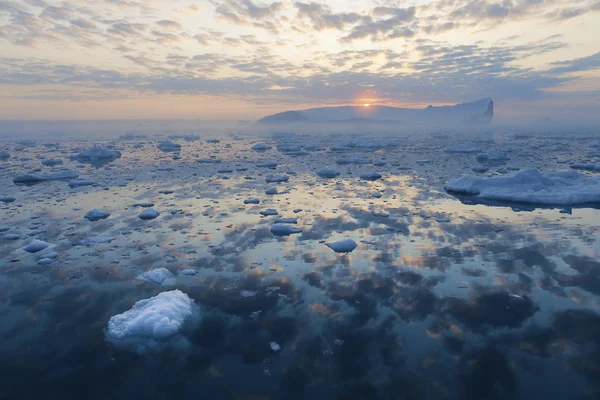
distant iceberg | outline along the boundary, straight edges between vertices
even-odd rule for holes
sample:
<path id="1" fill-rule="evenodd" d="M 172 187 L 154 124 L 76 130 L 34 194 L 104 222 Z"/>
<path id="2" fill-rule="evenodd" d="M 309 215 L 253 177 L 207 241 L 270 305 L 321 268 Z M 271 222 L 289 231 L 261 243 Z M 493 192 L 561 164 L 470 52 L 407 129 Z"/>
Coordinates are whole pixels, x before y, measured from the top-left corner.
<path id="1" fill-rule="evenodd" d="M 435 107 L 431 105 L 423 109 L 412 109 L 373 105 L 367 106 L 355 106 L 325 107 L 296 111 L 288 111 L 267 116 L 256 122 L 259 124 L 284 124 L 314 122 L 312 123 L 345 122 L 355 123 L 364 122 L 396 122 L 422 124 L 440 123 L 469 124 L 488 124 L 492 121 L 494 112 L 494 103 L 491 98 L 485 98 L 477 101 L 449 106 Z"/>

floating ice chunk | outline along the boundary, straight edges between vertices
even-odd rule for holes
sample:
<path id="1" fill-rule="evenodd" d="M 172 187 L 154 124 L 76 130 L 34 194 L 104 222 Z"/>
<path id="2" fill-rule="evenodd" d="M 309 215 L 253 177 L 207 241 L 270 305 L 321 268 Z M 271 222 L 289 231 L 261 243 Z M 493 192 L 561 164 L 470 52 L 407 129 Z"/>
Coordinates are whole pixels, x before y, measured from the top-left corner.
<path id="1" fill-rule="evenodd" d="M 132 206 L 136 207 L 149 208 L 154 206 L 156 204 L 147 202 L 145 203 L 137 203 Z"/>
<path id="2" fill-rule="evenodd" d="M 108 218 L 111 214 L 107 212 L 102 210 L 96 209 L 92 209 L 85 214 L 84 218 L 85 218 L 91 221 L 97 221 L 99 220 Z"/>
<path id="3" fill-rule="evenodd" d="M 55 259 L 58 255 L 58 253 L 56 252 L 49 252 L 51 253 L 47 253 L 40 256 L 43 258 Z"/>
<path id="4" fill-rule="evenodd" d="M 233 171 L 233 169 L 229 168 L 225 169 L 221 169 L 217 170 L 217 173 L 228 174 L 228 173 L 232 173 Z"/>
<path id="5" fill-rule="evenodd" d="M 0 160 L 6 160 L 10 159 L 11 156 L 9 152 L 2 150 L 0 150 Z"/>
<path id="6" fill-rule="evenodd" d="M 192 315 L 193 307 L 193 301 L 185 294 L 179 290 L 160 293 L 154 297 L 136 302 L 132 309 L 121 314 L 116 315 L 110 318 L 106 332 L 106 340 L 114 345 L 133 349 L 140 353 L 150 350 L 159 350 L 166 346 L 171 339 L 178 335 L 185 321 Z"/>
<path id="7" fill-rule="evenodd" d="M 360 165 L 367 164 L 371 164 L 371 160 L 363 158 L 357 157 L 353 158 L 344 158 L 336 160 L 337 165 L 344 165 L 353 164 Z"/>
<path id="8" fill-rule="evenodd" d="M 263 152 L 267 150 L 270 150 L 272 147 L 263 143 L 260 143 L 253 146 L 252 145 L 252 150 L 259 152 Z"/>
<path id="9" fill-rule="evenodd" d="M 577 163 L 570 165 L 570 168 L 575 169 L 581 170 L 596 171 L 600 171 L 600 163 Z"/>
<path id="10" fill-rule="evenodd" d="M 382 175 L 376 172 L 371 172 L 369 173 L 365 173 L 360 175 L 360 179 L 365 180 L 371 181 L 375 181 L 381 179 L 382 177 Z"/>
<path id="11" fill-rule="evenodd" d="M 15 201 L 16 199 L 15 197 L 9 196 L 0 196 L 0 202 L 5 203 L 11 203 Z"/>
<path id="12" fill-rule="evenodd" d="M 470 145 L 468 144 L 459 144 L 445 149 L 444 151 L 450 153 L 477 153 L 481 152 L 481 149 Z"/>
<path id="13" fill-rule="evenodd" d="M 350 239 L 346 239 L 346 240 L 339 241 L 331 243 L 326 243 L 326 246 L 333 250 L 334 251 L 340 253 L 349 253 L 356 249 L 357 245 L 354 241 Z"/>
<path id="14" fill-rule="evenodd" d="M 115 240 L 115 237 L 106 236 L 102 235 L 100 235 L 81 240 L 78 245 L 87 246 L 102 244 L 105 244 L 110 243 Z"/>
<path id="15" fill-rule="evenodd" d="M 179 275 L 184 276 L 194 276 L 199 272 L 194 269 L 190 268 L 186 268 L 179 271 Z"/>
<path id="16" fill-rule="evenodd" d="M 279 165 L 277 163 L 273 162 L 264 162 L 256 164 L 257 167 L 264 168 L 275 168 Z"/>
<path id="17" fill-rule="evenodd" d="M 73 188 L 77 187 L 90 186 L 96 185 L 96 183 L 90 180 L 84 179 L 76 179 L 69 181 L 68 186 L 69 184 L 69 187 Z"/>
<path id="18" fill-rule="evenodd" d="M 510 160 L 510 158 L 507 153 L 502 151 L 496 150 L 488 150 L 487 152 L 478 154 L 475 158 L 479 161 L 505 161 Z"/>
<path id="19" fill-rule="evenodd" d="M 168 279 L 174 278 L 174 275 L 170 271 L 165 268 L 160 268 L 147 271 L 142 274 L 142 278 L 147 280 L 157 285 L 161 285 Z"/>
<path id="20" fill-rule="evenodd" d="M 221 163 L 221 160 L 210 158 L 204 158 L 202 159 L 197 159 L 196 161 L 199 163 L 212 164 L 216 164 Z"/>
<path id="21" fill-rule="evenodd" d="M 33 239 L 28 245 L 23 248 L 24 251 L 31 253 L 36 253 L 49 247 L 49 244 L 43 241 L 37 239 Z"/>
<path id="22" fill-rule="evenodd" d="M 378 192 L 373 192 L 371 196 L 374 198 L 381 198 L 382 196 L 382 194 Z"/>
<path id="23" fill-rule="evenodd" d="M 181 150 L 181 145 L 177 143 L 173 142 L 169 140 L 165 140 L 165 141 L 160 142 L 157 146 L 158 149 L 165 152 L 177 152 Z"/>
<path id="24" fill-rule="evenodd" d="M 151 220 L 157 218 L 160 214 L 158 211 L 153 208 L 148 208 L 146 209 L 140 213 L 138 217 L 143 220 Z"/>
<path id="25" fill-rule="evenodd" d="M 296 228 L 290 225 L 286 224 L 274 224 L 271 228 L 271 233 L 277 236 L 288 236 L 292 234 L 297 234 L 302 232 L 303 230 L 300 228 Z"/>
<path id="26" fill-rule="evenodd" d="M 323 178 L 329 178 L 327 179 L 335 178 L 340 175 L 340 172 L 336 170 L 329 168 L 322 168 L 318 170 L 317 169 L 316 174 L 319 176 Z"/>
<path id="27" fill-rule="evenodd" d="M 54 263 L 54 260 L 50 258 L 43 258 L 38 261 L 38 265 L 47 266 L 48 266 Z"/>
<path id="28" fill-rule="evenodd" d="M 121 157 L 121 152 L 114 150 L 110 150 L 97 145 L 95 145 L 88 150 L 78 153 L 71 158 L 83 161 L 108 160 L 114 160 Z"/>
<path id="29" fill-rule="evenodd" d="M 54 166 L 63 164 L 63 161 L 59 159 L 44 159 L 43 161 L 42 159 L 42 164 L 46 166 Z"/>
<path id="30" fill-rule="evenodd" d="M 16 176 L 12 181 L 17 184 L 22 183 L 34 183 L 46 181 L 59 180 L 65 180 L 76 179 L 79 175 L 78 173 L 73 171 L 67 170 L 59 171 L 52 172 L 45 174 L 25 174 Z"/>
<path id="31" fill-rule="evenodd" d="M 501 176 L 485 177 L 466 175 L 448 182 L 445 187 L 448 192 L 466 195 L 471 195 L 486 200 L 507 201 L 527 203 L 557 205 L 574 205 L 590 203 L 600 203 L 600 176 L 588 177 L 575 171 L 556 172 L 544 174 L 535 169 L 525 169 Z"/>
<path id="32" fill-rule="evenodd" d="M 265 194 L 269 195 L 273 195 L 278 194 L 278 189 L 276 188 L 269 188 L 265 190 Z"/>
<path id="33" fill-rule="evenodd" d="M 16 240 L 20 239 L 21 236 L 18 234 L 12 233 L 8 233 L 9 234 L 5 234 L 3 237 L 4 240 Z"/>
<path id="34" fill-rule="evenodd" d="M 436 220 L 436 222 L 441 223 L 445 223 L 450 222 L 450 219 L 446 217 L 437 217 Z"/>
<path id="35" fill-rule="evenodd" d="M 339 339 L 335 339 L 334 342 L 334 344 L 338 346 L 342 346 L 344 344 L 344 340 Z"/>
<path id="36" fill-rule="evenodd" d="M 281 347 L 277 342 L 273 341 L 274 342 L 270 342 L 270 348 L 275 352 L 280 351 L 281 349 Z"/>
<path id="37" fill-rule="evenodd" d="M 252 199 L 248 199 L 244 200 L 244 204 L 259 204 L 260 202 L 261 201 L 257 198 L 250 198 Z"/>
<path id="38" fill-rule="evenodd" d="M 244 290 L 240 292 L 240 295 L 243 297 L 250 298 L 248 297 L 253 297 L 257 295 L 257 293 L 256 291 L 248 290 Z"/>
<path id="39" fill-rule="evenodd" d="M 479 173 L 484 173 L 488 171 L 489 169 L 488 167 L 484 166 L 474 166 L 470 169 L 474 172 Z"/>
<path id="40" fill-rule="evenodd" d="M 276 219 L 275 219 L 274 223 L 279 224 L 297 224 L 297 219 L 295 218 L 278 218 Z"/>
<path id="41" fill-rule="evenodd" d="M 258 213 L 264 216 L 270 216 L 277 215 L 278 213 L 278 211 L 274 209 L 268 209 L 261 211 Z"/>
<path id="42" fill-rule="evenodd" d="M 175 193 L 174 192 L 174 190 L 163 190 L 159 191 L 159 194 L 163 194 L 167 195 Z"/>
<path id="43" fill-rule="evenodd" d="M 268 183 L 272 183 L 287 182 L 289 179 L 290 178 L 286 175 L 271 174 L 266 176 L 266 182 Z"/>

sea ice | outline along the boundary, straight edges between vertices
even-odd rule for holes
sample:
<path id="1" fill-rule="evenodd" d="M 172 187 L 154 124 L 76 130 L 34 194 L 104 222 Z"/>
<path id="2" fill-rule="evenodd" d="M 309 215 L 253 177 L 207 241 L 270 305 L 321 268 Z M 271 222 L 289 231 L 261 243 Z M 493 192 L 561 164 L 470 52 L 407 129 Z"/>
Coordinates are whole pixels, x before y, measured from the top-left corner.
<path id="1" fill-rule="evenodd" d="M 290 225 L 286 224 L 274 224 L 271 228 L 271 233 L 277 236 L 288 236 L 288 235 L 301 233 L 303 230 L 300 228 L 296 228 Z"/>
<path id="2" fill-rule="evenodd" d="M 274 209 L 266 209 L 258 213 L 264 216 L 270 216 L 277 215 L 278 213 L 278 211 Z"/>
<path id="3" fill-rule="evenodd" d="M 63 161 L 59 159 L 44 159 L 43 161 L 42 159 L 42 164 L 46 166 L 54 166 L 63 164 Z"/>
<path id="4" fill-rule="evenodd" d="M 260 143 L 253 146 L 252 145 L 252 150 L 259 152 L 263 152 L 267 150 L 270 150 L 272 147 L 263 143 Z"/>
<path id="5" fill-rule="evenodd" d="M 85 214 L 84 218 L 85 218 L 91 221 L 97 221 L 99 220 L 108 218 L 111 214 L 107 212 L 102 210 L 96 209 L 92 209 Z"/>
<path id="6" fill-rule="evenodd" d="M 165 141 L 160 142 L 157 146 L 158 149 L 165 152 L 176 152 L 180 151 L 181 147 L 181 145 L 177 143 L 173 142 L 169 140 L 165 140 Z"/>
<path id="7" fill-rule="evenodd" d="M 75 180 L 70 180 L 68 184 L 71 188 L 87 186 L 92 186 L 96 184 L 96 183 L 90 180 L 84 179 L 73 179 Z"/>
<path id="8" fill-rule="evenodd" d="M 382 178 L 382 175 L 376 172 L 368 172 L 370 173 L 365 173 L 360 175 L 360 179 L 370 181 L 374 181 L 378 180 Z"/>
<path id="9" fill-rule="evenodd" d="M 327 178 L 329 179 L 334 178 L 340 175 L 340 172 L 336 170 L 329 168 L 322 168 L 318 170 L 317 169 L 316 174 L 319 176 L 323 178 Z"/>
<path id="10" fill-rule="evenodd" d="M 268 183 L 272 183 L 287 182 L 289 179 L 290 178 L 286 175 L 271 174 L 266 176 L 266 182 Z"/>
<path id="11" fill-rule="evenodd" d="M 589 177 L 574 171 L 553 172 L 544 174 L 536 169 L 526 169 L 500 176 L 485 177 L 466 175 L 448 182 L 445 187 L 447 192 L 475 196 L 479 199 L 555 205 L 574 205 L 590 203 L 600 203 L 600 176 Z"/>
<path id="12" fill-rule="evenodd" d="M 81 240 L 78 244 L 82 246 L 87 246 L 110 243 L 115 240 L 115 237 L 106 236 L 102 235 L 98 235 L 100 236 L 96 236 Z"/>
<path id="13" fill-rule="evenodd" d="M 333 250 L 334 251 L 340 253 L 349 253 L 356 249 L 357 245 L 354 241 L 350 239 L 346 239 L 346 240 L 339 241 L 331 243 L 326 243 L 326 246 Z"/>
<path id="14" fill-rule="evenodd" d="M 275 219 L 274 223 L 279 224 L 297 224 L 297 219 L 295 218 L 278 218 L 276 219 Z"/>
<path id="15" fill-rule="evenodd" d="M 106 332 L 106 340 L 115 345 L 131 348 L 142 354 L 149 350 L 159 350 L 165 346 L 167 342 L 179 333 L 184 323 L 192 314 L 194 303 L 188 296 L 179 290 L 163 292 L 154 297 L 136 302 L 132 309 L 121 314 L 116 315 L 110 318 Z"/>
<path id="16" fill-rule="evenodd" d="M 250 198 L 252 199 L 248 199 L 244 200 L 244 204 L 259 204 L 260 202 L 261 201 L 257 198 Z"/>
<path id="17" fill-rule="evenodd" d="M 179 271 L 179 275 L 186 276 L 194 276 L 199 272 L 194 269 L 190 268 L 186 268 Z"/>
<path id="18" fill-rule="evenodd" d="M 33 239 L 28 245 L 23 248 L 24 251 L 31 253 L 36 253 L 47 248 L 48 248 L 49 244 L 43 241 L 37 239 Z"/>
<path id="19" fill-rule="evenodd" d="M 481 149 L 467 144 L 459 144 L 445 149 L 444 151 L 450 153 L 477 153 L 481 152 Z"/>
<path id="20" fill-rule="evenodd" d="M 153 208 L 148 208 L 146 209 L 140 213 L 138 217 L 143 220 L 151 220 L 156 218 L 161 214 Z"/>
<path id="21" fill-rule="evenodd" d="M 510 160 L 510 158 L 507 153 L 502 151 L 496 150 L 488 150 L 487 152 L 478 154 L 476 157 L 477 160 L 482 162 L 487 161 L 505 161 Z"/>
<path id="22" fill-rule="evenodd" d="M 273 351 L 276 352 L 281 350 L 281 347 L 277 342 L 273 341 L 274 342 L 270 342 L 270 346 Z"/>
<path id="23" fill-rule="evenodd" d="M 174 275 L 170 271 L 165 268 L 159 268 L 147 271 L 142 274 L 142 278 L 147 280 L 157 285 L 161 285 L 168 279 L 174 278 Z"/>
<path id="24" fill-rule="evenodd" d="M 16 199 L 15 197 L 9 196 L 0 196 L 0 202 L 5 203 L 11 203 L 15 201 Z"/>
<path id="25" fill-rule="evenodd" d="M 581 170 L 596 171 L 600 171 L 600 163 L 576 163 L 570 165 L 570 168 L 575 169 Z"/>
<path id="26" fill-rule="evenodd" d="M 71 158 L 83 161 L 108 160 L 113 160 L 121 157 L 121 152 L 114 150 L 110 150 L 97 145 L 95 145 L 88 150 L 78 153 Z"/>
<path id="27" fill-rule="evenodd" d="M 75 179 L 80 175 L 74 171 L 66 170 L 61 171 L 57 171 L 44 174 L 33 174 L 35 173 L 19 175 L 14 178 L 13 182 L 17 184 L 22 183 L 34 183 L 46 181 L 57 180 L 66 180 Z"/>
<path id="28" fill-rule="evenodd" d="M 7 233 L 9 234 L 5 234 L 3 237 L 4 240 L 16 240 L 20 239 L 20 235 L 19 234 L 11 233 Z"/>

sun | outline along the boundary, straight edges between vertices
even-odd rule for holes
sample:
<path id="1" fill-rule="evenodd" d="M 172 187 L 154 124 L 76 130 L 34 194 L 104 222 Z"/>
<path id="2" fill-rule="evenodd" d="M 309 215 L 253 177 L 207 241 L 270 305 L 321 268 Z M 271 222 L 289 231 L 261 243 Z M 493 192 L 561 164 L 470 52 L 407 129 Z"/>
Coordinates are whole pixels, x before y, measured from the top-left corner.
<path id="1" fill-rule="evenodd" d="M 367 107 L 371 106 L 370 105 L 369 103 L 366 103 L 362 106 Z"/>

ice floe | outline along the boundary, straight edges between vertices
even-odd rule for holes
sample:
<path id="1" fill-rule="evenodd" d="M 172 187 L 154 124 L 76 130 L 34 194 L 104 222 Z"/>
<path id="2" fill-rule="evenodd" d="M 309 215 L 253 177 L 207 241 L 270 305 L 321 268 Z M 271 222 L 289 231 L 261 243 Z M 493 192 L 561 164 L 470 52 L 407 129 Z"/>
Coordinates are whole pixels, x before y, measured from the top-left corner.
<path id="1" fill-rule="evenodd" d="M 23 250 L 30 253 L 36 253 L 45 249 L 49 247 L 49 244 L 43 241 L 36 239 L 34 239 L 26 246 L 21 249 Z"/>
<path id="2" fill-rule="evenodd" d="M 353 240 L 349 239 L 339 241 L 330 243 L 326 243 L 327 248 L 328 247 L 334 251 L 340 253 L 349 253 L 356 249 L 357 245 Z"/>
<path id="3" fill-rule="evenodd" d="M 177 143 L 173 142 L 169 140 L 165 140 L 165 141 L 160 142 L 157 146 L 158 149 L 165 152 L 177 152 L 181 150 L 181 145 Z"/>
<path id="4" fill-rule="evenodd" d="M 85 214 L 84 218 L 85 218 L 91 221 L 97 221 L 99 220 L 108 218 L 111 214 L 107 212 L 102 210 L 96 209 L 92 209 Z"/>
<path id="5" fill-rule="evenodd" d="M 107 341 L 119 347 L 129 348 L 140 353 L 146 352 L 150 350 L 158 351 L 165 347 L 178 335 L 187 319 L 191 317 L 194 303 L 188 296 L 179 290 L 163 292 L 152 298 L 138 301 L 131 309 L 121 314 L 116 315 L 110 318 L 105 336 Z"/>
<path id="6" fill-rule="evenodd" d="M 269 183 L 274 183 L 287 182 L 289 179 L 290 178 L 286 175 L 276 174 L 266 175 L 266 182 Z"/>
<path id="7" fill-rule="evenodd" d="M 286 236 L 294 234 L 302 233 L 303 230 L 301 228 L 297 228 L 287 224 L 275 223 L 277 224 L 272 225 L 271 229 L 271 233 L 277 236 Z"/>
<path id="8" fill-rule="evenodd" d="M 63 164 L 63 161 L 59 159 L 44 159 L 43 161 L 42 159 L 42 164 L 46 166 L 54 166 Z"/>
<path id="9" fill-rule="evenodd" d="M 361 180 L 374 181 L 378 180 L 382 178 L 382 176 L 380 173 L 374 172 L 370 172 L 368 173 L 364 173 L 359 176 Z"/>
<path id="10" fill-rule="evenodd" d="M 326 178 L 330 179 L 338 177 L 341 173 L 339 171 L 329 168 L 322 168 L 318 170 L 317 169 L 316 174 L 322 178 Z"/>
<path id="11" fill-rule="evenodd" d="M 151 220 L 157 218 L 160 214 L 158 211 L 153 208 L 147 208 L 138 215 L 139 218 L 143 220 Z"/>
<path id="12" fill-rule="evenodd" d="M 506 152 L 498 150 L 488 150 L 487 152 L 478 154 L 476 157 L 477 160 L 482 162 L 489 161 L 493 162 L 504 161 L 510 160 L 510 158 Z"/>
<path id="13" fill-rule="evenodd" d="M 589 177 L 574 171 L 568 171 L 543 173 L 535 169 L 526 169 L 500 176 L 486 177 L 466 175 L 448 182 L 445 187 L 448 192 L 465 195 L 469 195 L 486 200 L 504 201 L 554 205 L 574 205 L 590 203 L 600 203 L 600 176 Z"/>
<path id="14" fill-rule="evenodd" d="M 477 153 L 481 152 L 481 148 L 476 147 L 468 144 L 459 144 L 454 146 L 446 148 L 444 151 L 448 153 Z"/>
<path id="15" fill-rule="evenodd" d="M 5 203 L 11 203 L 15 201 L 16 199 L 16 197 L 10 196 L 0 196 L 0 202 Z"/>
<path id="16" fill-rule="evenodd" d="M 252 199 L 248 199 L 244 200 L 244 204 L 258 204 L 260 203 L 260 199 L 256 198 L 250 198 Z"/>
<path id="17" fill-rule="evenodd" d="M 95 236 L 84 239 L 79 241 L 78 244 L 82 246 L 89 246 L 102 244 L 106 244 L 110 243 L 115 240 L 115 237 L 100 235 L 99 236 Z"/>
<path id="18" fill-rule="evenodd" d="M 174 278 L 174 276 L 168 269 L 164 268 L 158 268 L 147 271 L 142 274 L 142 278 L 151 282 L 157 285 L 162 285 L 166 280 Z"/>
<path id="19" fill-rule="evenodd" d="M 14 178 L 13 182 L 17 184 L 24 183 L 24 184 L 31 183 L 35 183 L 47 181 L 60 180 L 67 180 L 76 179 L 79 175 L 77 172 L 69 170 L 64 170 L 60 171 L 56 171 L 45 174 L 41 174 L 31 173 L 19 175 Z"/>
<path id="20" fill-rule="evenodd" d="M 81 161 L 89 161 L 110 160 L 114 160 L 121 157 L 121 152 L 114 150 L 107 149 L 97 145 L 95 145 L 89 149 L 72 156 L 72 158 Z"/>

